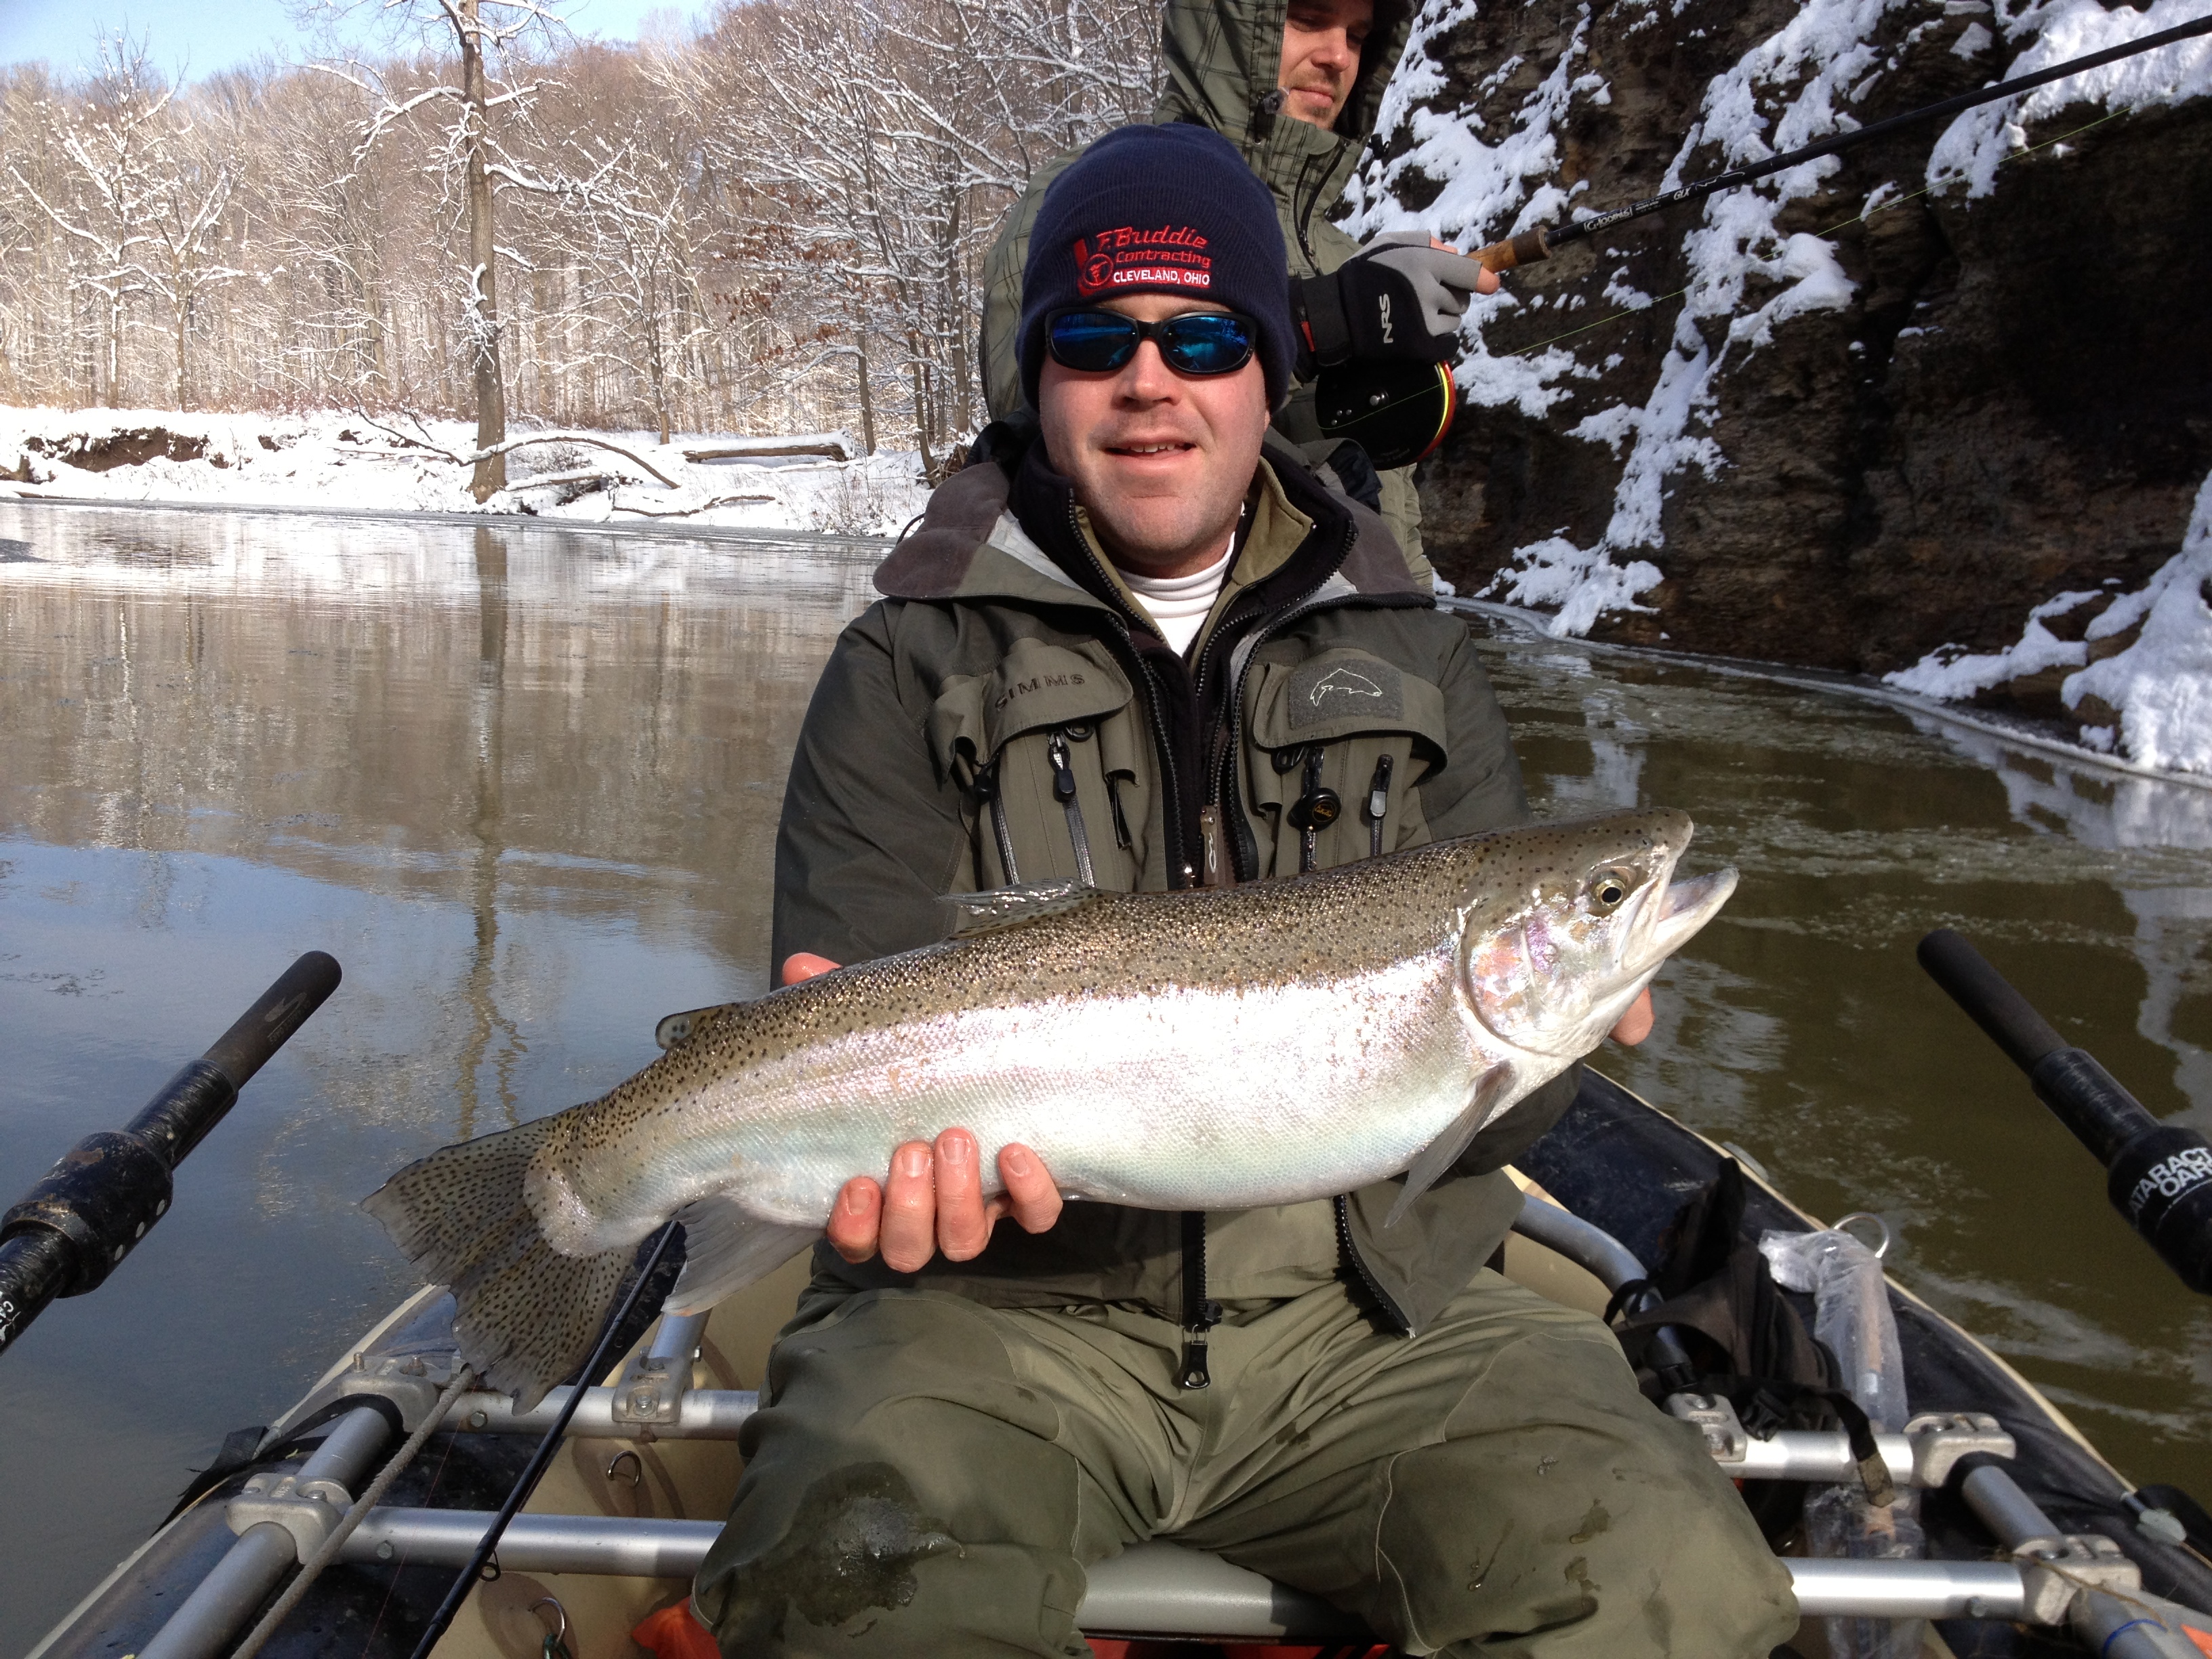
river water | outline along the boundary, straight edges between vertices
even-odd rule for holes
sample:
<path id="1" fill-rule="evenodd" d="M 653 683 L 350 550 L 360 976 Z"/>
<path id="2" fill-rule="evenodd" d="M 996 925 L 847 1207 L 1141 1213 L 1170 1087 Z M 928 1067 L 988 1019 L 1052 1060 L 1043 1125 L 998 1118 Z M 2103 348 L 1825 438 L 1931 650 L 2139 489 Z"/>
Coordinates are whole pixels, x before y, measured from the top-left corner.
<path id="1" fill-rule="evenodd" d="M 356 1200 L 396 1165 L 439 1146 L 590 1097 L 650 1060 L 658 1015 L 763 989 L 773 834 L 786 762 L 813 678 L 838 629 L 869 600 L 873 544 L 0 503 L 0 1204 L 88 1130 L 119 1125 L 302 950 L 337 955 L 347 978 L 180 1173 L 173 1212 L 94 1296 L 55 1304 L 0 1368 L 0 1653 L 21 1652 L 146 1534 L 229 1429 L 268 1421 L 412 1279 Z M 1542 812 L 1664 802 L 1695 814 L 1699 858 L 1736 863 L 1744 884 L 1724 915 L 1662 975 L 1655 1036 L 1607 1068 L 1708 1133 L 1741 1146 L 1816 1215 L 1873 1209 L 1893 1228 L 1895 1274 L 1982 1335 L 2066 1407 L 2128 1474 L 2212 1492 L 2212 1322 L 2105 1207 L 2100 1174 L 1911 959 L 1926 928 L 1958 926 L 2152 1107 L 2212 1131 L 2212 793 L 2112 773 L 1873 702 L 1697 666 L 1570 647 L 1504 626 L 1484 647 Z"/>

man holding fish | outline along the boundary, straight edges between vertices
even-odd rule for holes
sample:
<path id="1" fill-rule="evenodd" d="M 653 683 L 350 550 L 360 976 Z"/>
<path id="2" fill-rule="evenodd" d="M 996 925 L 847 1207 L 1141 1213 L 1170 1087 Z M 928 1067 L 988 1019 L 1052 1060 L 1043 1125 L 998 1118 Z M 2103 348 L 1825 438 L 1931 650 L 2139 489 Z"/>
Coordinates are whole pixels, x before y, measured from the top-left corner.
<path id="1" fill-rule="evenodd" d="M 1226 141 L 1186 125 L 1109 133 L 1053 182 L 1030 240 L 1018 349 L 1039 427 L 994 426 L 877 574 L 884 598 L 840 640 L 800 736 L 779 842 L 775 954 L 799 998 L 841 963 L 919 961 L 961 921 L 945 895 L 990 892 L 958 928 L 969 1004 L 993 1002 L 993 974 L 1030 982 L 1029 1004 L 990 1026 L 991 1063 L 955 1086 L 949 1060 L 917 1051 L 849 1085 L 975 1102 L 975 1111 L 838 1188 L 812 1282 L 775 1351 L 732 1521 L 699 1575 L 694 1601 L 729 1653 L 1086 1653 L 1074 1623 L 1087 1565 L 1151 1537 L 1185 1542 L 1334 1600 L 1410 1653 L 1765 1655 L 1796 1626 L 1787 1579 L 1696 1433 L 1646 1403 L 1604 1326 L 1518 1289 L 1486 1267 L 1520 1201 L 1499 1169 L 1572 1098 L 1575 1059 L 1607 1031 L 1632 1042 L 1649 1030 L 1649 973 L 1718 905 L 1733 878 L 1668 885 L 1688 820 L 1665 811 L 1443 846 L 1528 820 L 1516 760 L 1464 626 L 1440 613 L 1377 518 L 1323 486 L 1269 430 L 1294 349 L 1273 202 Z M 1450 1101 L 1411 1139 L 1369 1148 L 1346 1086 Z M 1386 915 L 1456 905 L 1441 950 L 1383 942 Z M 1102 1098 L 1133 1097 L 1136 1119 L 1079 1152 L 1085 1070 Z M 1244 1173 L 1279 1143 L 1344 1177 Z M 1137 982 L 1110 1018 L 1097 1012 L 1114 974 Z M 610 1213 L 580 1178 L 559 1190 L 591 1214 Z M 1199 1133 L 1173 1097 L 1218 1107 Z"/>

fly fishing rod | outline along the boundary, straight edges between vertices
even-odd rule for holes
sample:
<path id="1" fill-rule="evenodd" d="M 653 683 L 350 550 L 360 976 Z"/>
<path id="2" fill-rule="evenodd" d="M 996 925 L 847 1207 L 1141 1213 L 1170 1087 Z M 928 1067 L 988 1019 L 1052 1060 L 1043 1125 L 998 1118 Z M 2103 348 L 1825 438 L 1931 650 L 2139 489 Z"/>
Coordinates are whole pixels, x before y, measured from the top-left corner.
<path id="1" fill-rule="evenodd" d="M 1810 161 L 2185 40 L 2212 33 L 2212 13 L 2185 24 L 1826 138 L 1767 160 L 1733 169 L 1664 193 L 1558 226 L 1540 226 L 1466 255 L 1495 273 L 1547 260 L 1553 252 L 1617 225 L 1762 179 Z M 1385 470 L 1413 464 L 1434 452 L 1449 431 L 1459 399 L 1450 363 L 1407 357 L 1371 357 L 1323 367 L 1316 385 L 1315 416 L 1325 438 L 1356 440 L 1374 467 Z"/>
<path id="2" fill-rule="evenodd" d="M 2195 1131 L 2158 1121 L 2087 1051 L 2067 1043 L 2020 991 L 2008 982 L 1965 938 L 1951 929 L 1937 929 L 1923 939 L 1917 951 L 1921 966 L 2027 1076 L 2036 1094 L 2108 1171 L 2107 1195 L 2116 1210 L 2193 1291 L 2212 1293 L 2212 1144 Z"/>
<path id="3" fill-rule="evenodd" d="M 494 1559 L 497 1545 L 507 1527 L 536 1488 L 559 1448 L 571 1420 L 595 1377 L 605 1375 L 612 1358 L 633 1343 L 667 1297 L 682 1261 L 683 1224 L 672 1218 L 640 1244 L 627 1286 L 618 1291 L 592 1351 L 544 1436 L 417 1640 L 411 1659 L 428 1659 Z M 675 1260 L 664 1268 L 672 1243 L 678 1247 Z M 544 1649 L 550 1656 L 556 1644 L 549 1638 Z"/>
<path id="4" fill-rule="evenodd" d="M 1828 137 L 1766 160 L 1730 170 L 1659 195 L 1555 227 L 1539 227 L 1468 254 L 1489 270 L 1500 272 L 1544 260 L 1558 248 L 1680 204 L 1699 200 L 1723 190 L 1750 183 L 1799 165 L 1907 129 L 2012 96 L 2082 72 L 2188 39 L 2212 33 L 2212 13 L 2187 23 Z"/>
<path id="5" fill-rule="evenodd" d="M 226 1115 L 246 1084 L 337 988 L 343 975 L 337 961 L 322 951 L 310 951 L 299 957 L 201 1057 L 181 1068 L 122 1132 L 99 1132 L 82 1139 L 18 1203 L 0 1215 L 0 1352 L 4 1352 L 53 1299 L 85 1294 L 98 1287 L 171 1206 L 173 1170 Z"/>

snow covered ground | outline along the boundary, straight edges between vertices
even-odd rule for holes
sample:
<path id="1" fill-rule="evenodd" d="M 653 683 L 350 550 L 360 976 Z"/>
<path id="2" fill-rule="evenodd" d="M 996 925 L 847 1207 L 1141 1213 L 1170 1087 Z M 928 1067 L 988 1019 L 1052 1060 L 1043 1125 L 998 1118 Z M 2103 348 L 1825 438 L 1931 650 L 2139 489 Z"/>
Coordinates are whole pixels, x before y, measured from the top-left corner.
<path id="1" fill-rule="evenodd" d="M 575 522 L 672 523 L 892 536 L 920 511 L 927 493 L 917 456 L 907 452 L 860 456 L 858 444 L 841 433 L 773 438 L 688 435 L 661 447 L 651 434 L 596 433 L 520 448 L 508 456 L 509 488 L 479 505 L 469 491 L 470 469 L 448 458 L 472 451 L 473 428 L 454 422 L 369 421 L 358 415 L 326 411 L 303 416 L 0 408 L 0 495 L 440 513 L 526 514 Z"/>

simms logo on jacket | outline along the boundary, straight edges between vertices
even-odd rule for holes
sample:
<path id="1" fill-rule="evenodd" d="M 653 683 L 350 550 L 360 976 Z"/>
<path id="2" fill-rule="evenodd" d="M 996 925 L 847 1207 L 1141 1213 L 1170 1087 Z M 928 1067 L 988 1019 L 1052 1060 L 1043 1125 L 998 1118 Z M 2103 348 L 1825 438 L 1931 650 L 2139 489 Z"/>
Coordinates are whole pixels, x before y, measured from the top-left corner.
<path id="1" fill-rule="evenodd" d="M 1087 299 L 1120 290 L 1144 288 L 1210 289 L 1212 257 L 1205 252 L 1208 239 L 1188 227 L 1164 225 L 1155 228 L 1126 226 L 1076 240 L 1073 245 L 1079 296 Z"/>

